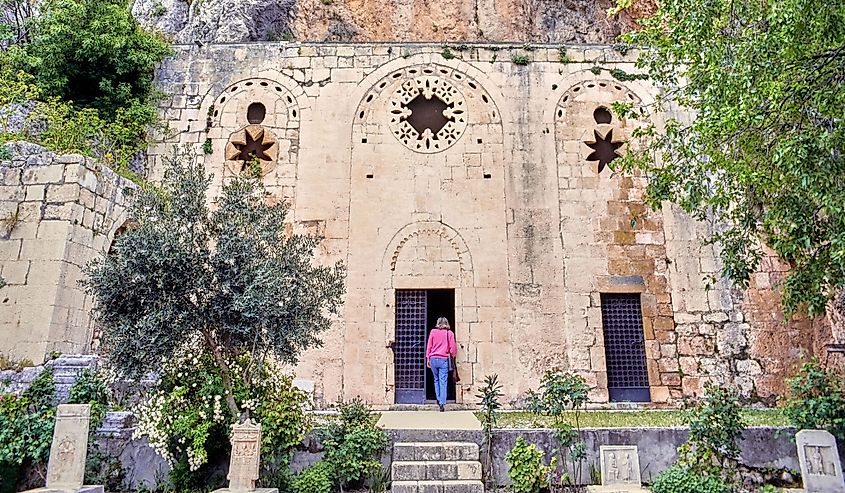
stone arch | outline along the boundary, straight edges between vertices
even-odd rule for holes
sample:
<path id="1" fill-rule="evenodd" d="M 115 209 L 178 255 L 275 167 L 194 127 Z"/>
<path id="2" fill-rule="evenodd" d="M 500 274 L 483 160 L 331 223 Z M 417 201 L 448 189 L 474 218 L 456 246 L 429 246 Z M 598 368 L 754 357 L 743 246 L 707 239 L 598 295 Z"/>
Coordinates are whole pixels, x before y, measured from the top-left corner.
<path id="1" fill-rule="evenodd" d="M 205 118 L 205 140 L 199 138 L 205 148 L 196 150 L 202 155 L 209 170 L 221 167 L 220 155 L 224 156 L 222 172 L 215 173 L 215 186 L 220 186 L 226 180 L 240 173 L 244 168 L 244 156 L 252 153 L 258 156 L 264 183 L 276 200 L 295 201 L 296 180 L 298 163 L 300 126 L 303 116 L 300 102 L 304 99 L 301 88 L 285 76 L 277 73 L 276 78 L 266 77 L 241 78 L 231 81 L 224 87 L 217 87 L 213 97 L 210 91 L 201 105 L 201 113 Z"/>
<path id="2" fill-rule="evenodd" d="M 451 261 L 451 257 L 457 261 L 460 274 L 460 286 L 467 286 L 472 284 L 474 272 L 472 258 L 469 248 L 460 233 L 448 225 L 441 222 L 426 221 L 408 224 L 395 234 L 386 247 L 382 261 L 384 272 L 389 272 L 391 276 L 396 275 L 398 262 L 406 246 L 410 248 L 414 240 L 423 237 L 434 237 L 442 239 L 441 248 L 448 245 L 452 255 L 441 255 L 433 261 Z"/>

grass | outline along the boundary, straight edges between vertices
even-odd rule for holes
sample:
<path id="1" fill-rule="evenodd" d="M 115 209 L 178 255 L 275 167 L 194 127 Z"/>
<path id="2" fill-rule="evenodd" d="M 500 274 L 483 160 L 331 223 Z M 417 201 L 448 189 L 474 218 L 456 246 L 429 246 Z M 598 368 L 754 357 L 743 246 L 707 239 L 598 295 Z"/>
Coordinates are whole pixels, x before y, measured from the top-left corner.
<path id="1" fill-rule="evenodd" d="M 677 427 L 684 426 L 682 420 L 682 410 L 640 410 L 638 411 L 584 411 L 579 414 L 579 423 L 582 428 L 634 428 L 657 427 Z M 543 416 L 536 416 L 529 412 L 519 411 L 513 412 L 501 412 L 498 417 L 498 428 L 549 428 L 553 422 L 551 418 Z M 748 409 L 744 412 L 748 426 L 788 426 L 788 421 L 780 409 Z M 564 418 L 570 424 L 575 426 L 575 412 L 568 412 Z M 479 418 L 481 413 L 476 413 Z"/>

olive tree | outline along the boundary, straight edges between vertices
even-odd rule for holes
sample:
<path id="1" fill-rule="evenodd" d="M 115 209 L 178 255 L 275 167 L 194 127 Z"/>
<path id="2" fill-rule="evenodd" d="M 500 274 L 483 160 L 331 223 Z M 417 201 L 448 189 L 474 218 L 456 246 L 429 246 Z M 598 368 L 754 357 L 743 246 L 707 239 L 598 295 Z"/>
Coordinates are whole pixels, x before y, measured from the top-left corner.
<path id="1" fill-rule="evenodd" d="M 288 207 L 282 203 L 269 206 L 266 193 L 255 175 L 244 174 L 224 186 L 221 195 L 210 208 L 207 193 L 211 178 L 187 151 L 180 150 L 170 159 L 162 182 L 158 186 L 146 185 L 133 194 L 129 211 L 135 225 L 117 238 L 109 255 L 88 265 L 83 283 L 95 299 L 95 316 L 103 331 L 103 345 L 114 368 L 125 377 L 136 378 L 155 371 L 191 340 L 213 357 L 225 389 L 228 408 L 236 418 L 242 413 L 233 397 L 233 378 L 242 378 L 247 387 L 268 358 L 293 365 L 304 350 L 321 345 L 319 334 L 330 326 L 332 314 L 337 314 L 344 294 L 344 267 L 340 262 L 332 266 L 317 265 L 313 255 L 319 241 L 317 237 L 288 233 L 284 225 Z M 232 363 L 247 354 L 251 362 L 245 375 L 233 375 Z"/>

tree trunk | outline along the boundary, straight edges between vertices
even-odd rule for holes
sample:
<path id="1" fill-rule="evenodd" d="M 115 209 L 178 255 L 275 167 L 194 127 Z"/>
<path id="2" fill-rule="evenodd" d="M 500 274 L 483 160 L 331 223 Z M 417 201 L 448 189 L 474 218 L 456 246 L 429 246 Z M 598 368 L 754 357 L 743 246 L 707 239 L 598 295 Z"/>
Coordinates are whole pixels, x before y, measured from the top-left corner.
<path id="1" fill-rule="evenodd" d="M 206 342 L 221 373 L 221 377 L 224 388 L 226 392 L 225 398 L 230 411 L 237 421 L 240 417 L 240 412 L 234 399 L 233 392 L 233 388 L 230 370 L 223 356 L 220 352 L 212 334 L 210 330 L 203 330 L 203 334 L 205 338 Z"/>

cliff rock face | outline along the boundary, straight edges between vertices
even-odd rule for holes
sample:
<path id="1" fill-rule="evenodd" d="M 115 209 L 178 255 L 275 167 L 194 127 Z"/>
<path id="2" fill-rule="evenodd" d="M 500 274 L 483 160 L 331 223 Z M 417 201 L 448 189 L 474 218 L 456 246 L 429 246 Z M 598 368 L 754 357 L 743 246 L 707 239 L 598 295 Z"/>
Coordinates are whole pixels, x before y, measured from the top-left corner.
<path id="1" fill-rule="evenodd" d="M 184 0 L 136 0 L 132 11 L 144 24 L 160 30 L 177 43 L 204 42 L 221 43 L 272 40 L 333 41 L 341 42 L 368 41 L 479 41 L 581 43 L 613 43 L 618 35 L 631 25 L 631 17 L 625 13 L 610 19 L 606 13 L 613 0 L 193 0 L 189 3 Z"/>

